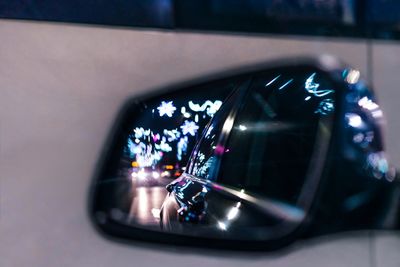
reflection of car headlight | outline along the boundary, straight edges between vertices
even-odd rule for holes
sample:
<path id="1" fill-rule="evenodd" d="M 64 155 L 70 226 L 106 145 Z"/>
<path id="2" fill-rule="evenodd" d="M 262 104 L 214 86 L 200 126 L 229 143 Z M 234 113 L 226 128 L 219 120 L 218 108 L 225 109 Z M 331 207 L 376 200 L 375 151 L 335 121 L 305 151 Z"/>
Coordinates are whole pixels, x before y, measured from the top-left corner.
<path id="1" fill-rule="evenodd" d="M 161 173 L 161 177 L 170 177 L 171 176 L 170 172 L 166 171 L 164 171 Z"/>
<path id="2" fill-rule="evenodd" d="M 157 179 L 161 176 L 160 175 L 157 171 L 153 171 L 152 173 L 152 177 L 155 179 Z"/>
<path id="3" fill-rule="evenodd" d="M 134 170 L 131 174 L 132 182 L 136 181 L 134 180 L 137 179 L 137 172 L 134 172 Z"/>
<path id="4" fill-rule="evenodd" d="M 137 178 L 140 180 L 144 180 L 146 179 L 148 174 L 143 170 L 140 170 L 137 174 Z"/>

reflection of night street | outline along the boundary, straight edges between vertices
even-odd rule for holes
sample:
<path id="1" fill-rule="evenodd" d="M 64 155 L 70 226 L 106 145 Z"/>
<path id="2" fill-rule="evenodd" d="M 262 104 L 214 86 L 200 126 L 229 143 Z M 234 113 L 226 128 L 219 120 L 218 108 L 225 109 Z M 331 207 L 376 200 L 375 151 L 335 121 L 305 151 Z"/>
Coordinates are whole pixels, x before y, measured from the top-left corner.
<path id="1" fill-rule="evenodd" d="M 159 217 L 159 210 L 167 194 L 167 190 L 165 189 L 165 185 L 158 185 L 156 186 L 140 186 L 136 188 L 136 192 L 131 207 L 129 216 L 139 223 L 145 225 L 158 224 L 159 222 L 158 215 Z"/>

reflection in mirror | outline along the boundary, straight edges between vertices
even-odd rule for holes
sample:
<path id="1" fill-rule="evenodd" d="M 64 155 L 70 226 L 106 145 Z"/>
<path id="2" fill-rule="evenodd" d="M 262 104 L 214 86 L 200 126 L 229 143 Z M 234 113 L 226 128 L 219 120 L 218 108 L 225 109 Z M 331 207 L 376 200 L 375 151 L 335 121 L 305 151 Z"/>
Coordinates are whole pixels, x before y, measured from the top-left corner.
<path id="1" fill-rule="evenodd" d="M 128 213 L 127 222 L 132 223 L 137 223 L 149 226 L 158 226 L 160 209 L 163 202 L 168 192 L 165 187 L 185 171 L 188 158 L 194 146 L 198 140 L 205 126 L 220 108 L 228 92 L 233 89 L 234 84 L 230 85 L 215 86 L 214 92 L 205 93 L 203 90 L 197 89 L 184 95 L 177 95 L 165 96 L 160 99 L 155 99 L 146 103 L 146 108 L 139 114 L 135 115 L 136 119 L 128 136 L 123 155 L 131 164 L 126 170 L 134 190 L 132 204 Z"/>
<path id="2" fill-rule="evenodd" d="M 97 184 L 99 191 L 99 201 L 104 205 L 97 215 L 101 218 L 109 218 L 125 224 L 138 225 L 159 229 L 159 215 L 161 206 L 168 192 L 165 187 L 185 171 L 188 159 L 194 146 L 199 139 L 205 126 L 220 108 L 225 98 L 239 84 L 235 79 L 210 85 L 195 87 L 182 93 L 176 92 L 145 100 L 128 107 L 126 118 L 122 119 L 124 126 L 119 135 L 119 147 L 112 155 L 110 167 L 107 173 Z"/>
<path id="3" fill-rule="evenodd" d="M 250 240 L 265 241 L 281 238 L 293 232 L 305 219 L 321 176 L 322 167 L 326 156 L 335 109 L 336 97 L 334 86 L 328 75 L 310 66 L 278 68 L 239 76 L 188 88 L 159 96 L 136 101 L 125 110 L 112 147 L 105 161 L 107 163 L 96 184 L 95 207 L 95 218 L 99 224 L 115 223 L 129 227 L 202 238 L 210 238 L 224 240 Z"/>

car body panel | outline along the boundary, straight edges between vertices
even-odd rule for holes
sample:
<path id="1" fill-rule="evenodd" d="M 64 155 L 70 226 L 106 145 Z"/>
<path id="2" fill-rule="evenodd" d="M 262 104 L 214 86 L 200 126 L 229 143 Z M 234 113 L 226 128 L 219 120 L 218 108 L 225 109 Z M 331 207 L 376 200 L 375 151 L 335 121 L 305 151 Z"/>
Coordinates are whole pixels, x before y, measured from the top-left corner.
<path id="1" fill-rule="evenodd" d="M 399 106 L 398 102 L 400 98 L 399 82 L 400 64 L 400 46 L 398 42 L 388 41 L 374 41 L 371 47 L 372 60 L 373 64 L 372 67 L 373 84 L 385 115 L 387 126 L 386 136 L 387 138 L 387 150 L 392 160 L 396 167 L 400 167 L 400 144 L 398 141 L 400 125 L 400 121 L 398 117 L 399 111 Z"/>
<path id="2" fill-rule="evenodd" d="M 268 35 L 258 36 L 124 29 L 50 23 L 24 22 L 8 20 L 0 20 L 0 231 L 0 266 L 128 266 L 159 266 L 196 265 L 219 266 L 371 266 L 371 246 L 373 240 L 369 232 L 347 233 L 305 242 L 299 242 L 288 250 L 272 253 L 243 253 L 220 251 L 197 250 L 137 242 L 126 244 L 114 242 L 103 237 L 91 225 L 87 211 L 89 186 L 107 135 L 119 109 L 127 98 L 168 84 L 232 67 L 284 56 L 307 55 L 329 53 L 337 56 L 364 73 L 368 73 L 368 42 L 364 40 L 353 40 L 284 36 L 277 38 Z M 400 106 L 382 97 L 381 105 L 399 115 Z M 393 238 L 379 241 L 379 251 L 386 251 L 385 246 L 393 244 Z M 390 136 L 396 136 L 400 128 L 391 128 Z M 398 254 L 393 252 L 390 260 L 397 260 Z M 388 146 L 394 145 L 391 138 Z"/>

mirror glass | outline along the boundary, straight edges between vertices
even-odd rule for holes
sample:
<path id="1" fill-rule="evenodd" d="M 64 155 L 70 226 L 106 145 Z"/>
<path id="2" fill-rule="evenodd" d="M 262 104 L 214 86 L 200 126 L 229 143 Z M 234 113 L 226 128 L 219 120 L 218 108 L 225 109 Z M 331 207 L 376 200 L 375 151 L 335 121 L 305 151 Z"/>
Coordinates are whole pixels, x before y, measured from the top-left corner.
<path id="1" fill-rule="evenodd" d="M 124 231 L 142 229 L 185 236 L 226 240 L 271 240 L 281 238 L 293 232 L 305 219 L 320 179 L 329 143 L 336 102 L 334 87 L 327 74 L 309 66 L 278 68 L 242 75 L 173 90 L 162 94 L 133 101 L 126 106 L 116 126 L 109 148 L 97 177 L 94 195 L 94 218 L 99 225 L 125 226 Z"/>

